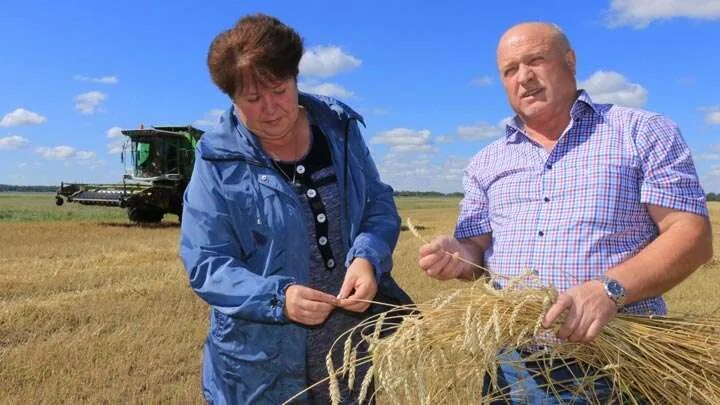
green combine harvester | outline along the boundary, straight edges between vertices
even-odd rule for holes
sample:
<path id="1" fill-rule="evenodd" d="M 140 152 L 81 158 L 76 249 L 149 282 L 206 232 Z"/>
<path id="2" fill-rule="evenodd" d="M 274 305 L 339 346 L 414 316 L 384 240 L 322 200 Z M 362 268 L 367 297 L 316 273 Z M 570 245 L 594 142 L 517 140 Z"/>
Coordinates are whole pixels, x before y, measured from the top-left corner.
<path id="1" fill-rule="evenodd" d="M 161 221 L 167 212 L 181 217 L 183 194 L 191 176 L 194 162 L 195 147 L 204 132 L 191 126 L 164 126 L 147 129 L 121 130 L 122 134 L 129 138 L 129 152 L 132 169 L 132 174 L 125 174 L 121 184 L 97 184 L 61 183 L 56 195 L 56 205 L 61 206 L 65 201 L 88 205 L 113 206 L 127 209 L 129 221 L 141 223 L 156 223 Z M 124 146 L 121 158 L 123 162 L 127 161 L 126 156 L 127 148 Z"/>

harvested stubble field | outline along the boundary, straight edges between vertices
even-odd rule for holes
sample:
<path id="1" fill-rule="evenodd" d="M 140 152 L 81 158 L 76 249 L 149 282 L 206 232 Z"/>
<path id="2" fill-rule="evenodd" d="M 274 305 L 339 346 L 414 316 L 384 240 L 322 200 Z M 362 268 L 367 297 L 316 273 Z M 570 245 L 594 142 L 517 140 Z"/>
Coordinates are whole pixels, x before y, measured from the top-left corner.
<path id="1" fill-rule="evenodd" d="M 206 330 L 207 307 L 188 289 L 185 273 L 177 256 L 178 225 L 173 215 L 158 227 L 142 227 L 129 225 L 120 209 L 71 206 L 55 207 L 52 194 L 0 194 L 0 403 L 201 403 L 199 376 L 202 343 Z M 720 203 L 710 203 L 715 239 L 715 258 L 666 296 L 673 313 L 710 314 L 720 310 L 720 234 Z M 459 199 L 427 198 L 402 198 L 397 200 L 403 218 L 410 217 L 425 236 L 452 232 Z M 426 279 L 415 267 L 418 242 L 409 232 L 402 232 L 395 256 L 395 274 L 398 281 L 417 301 L 428 300 L 440 290 L 457 286 L 454 282 L 442 283 Z"/>

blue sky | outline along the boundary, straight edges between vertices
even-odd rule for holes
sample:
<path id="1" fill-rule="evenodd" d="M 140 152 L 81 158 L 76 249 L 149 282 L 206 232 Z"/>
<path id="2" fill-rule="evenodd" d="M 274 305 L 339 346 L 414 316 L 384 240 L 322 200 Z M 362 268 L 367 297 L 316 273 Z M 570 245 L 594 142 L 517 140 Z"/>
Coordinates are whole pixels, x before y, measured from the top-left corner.
<path id="1" fill-rule="evenodd" d="M 553 21 L 564 29 L 578 55 L 578 80 L 596 101 L 620 103 L 666 114 L 678 123 L 693 153 L 706 192 L 720 192 L 720 52 L 720 0 L 664 0 L 469 2 L 366 1 L 360 2 L 296 1 L 131 1 L 113 2 L 4 0 L 0 16 L 0 184 L 51 185 L 64 181 L 103 182 L 119 181 L 124 171 L 118 152 L 122 138 L 119 129 L 158 125 L 193 125 L 206 130 L 230 101 L 213 86 L 204 61 L 212 38 L 247 13 L 262 12 L 274 15 L 295 28 L 305 40 L 306 54 L 301 65 L 300 88 L 339 97 L 364 115 L 368 124 L 364 134 L 384 179 L 398 190 L 461 191 L 462 169 L 478 150 L 501 135 L 502 121 L 511 116 L 495 65 L 495 46 L 503 31 L 519 21 Z"/>

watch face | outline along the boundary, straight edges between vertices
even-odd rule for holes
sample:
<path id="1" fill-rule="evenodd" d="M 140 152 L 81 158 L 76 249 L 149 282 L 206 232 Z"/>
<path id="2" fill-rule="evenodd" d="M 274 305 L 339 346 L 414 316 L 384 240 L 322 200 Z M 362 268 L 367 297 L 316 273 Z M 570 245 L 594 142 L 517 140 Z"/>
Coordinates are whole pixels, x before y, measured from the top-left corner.
<path id="1" fill-rule="evenodd" d="M 609 280 L 607 284 L 608 291 L 613 295 L 615 296 L 619 296 L 623 294 L 624 292 L 622 287 L 617 281 L 613 280 Z"/>

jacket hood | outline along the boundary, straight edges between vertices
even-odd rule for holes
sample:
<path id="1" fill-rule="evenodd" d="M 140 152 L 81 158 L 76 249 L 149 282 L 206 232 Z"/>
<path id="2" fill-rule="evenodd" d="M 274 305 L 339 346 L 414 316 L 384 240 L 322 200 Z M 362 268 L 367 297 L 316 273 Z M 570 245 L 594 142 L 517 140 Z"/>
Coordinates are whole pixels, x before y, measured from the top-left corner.
<path id="1" fill-rule="evenodd" d="M 243 160 L 251 163 L 263 165 L 269 164 L 269 159 L 260 147 L 256 137 L 240 122 L 235 114 L 235 108 L 232 104 L 221 116 L 218 123 L 214 128 L 203 135 L 197 147 L 201 157 L 206 160 Z M 299 104 L 306 108 L 310 115 L 311 119 L 319 123 L 328 123 L 332 125 L 338 125 L 349 120 L 356 120 L 365 125 L 362 116 L 340 101 L 330 97 L 305 93 L 300 92 L 299 97 Z"/>

